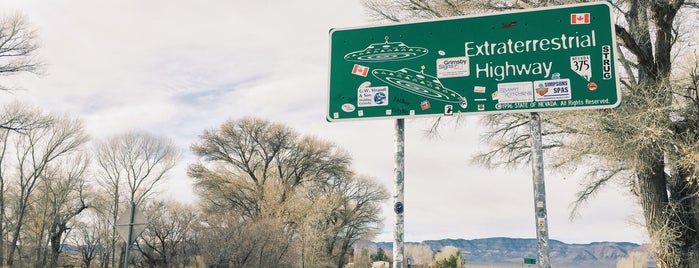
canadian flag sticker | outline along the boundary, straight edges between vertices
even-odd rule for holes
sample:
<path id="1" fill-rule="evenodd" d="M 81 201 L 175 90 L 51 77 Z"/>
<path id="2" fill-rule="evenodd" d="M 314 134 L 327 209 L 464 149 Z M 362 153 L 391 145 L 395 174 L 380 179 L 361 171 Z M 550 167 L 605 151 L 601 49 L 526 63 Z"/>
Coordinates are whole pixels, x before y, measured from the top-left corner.
<path id="1" fill-rule="evenodd" d="M 589 24 L 590 22 L 590 14 L 588 13 L 572 13 L 571 16 L 571 24 Z"/>
<path id="2" fill-rule="evenodd" d="M 352 73 L 353 74 L 365 77 L 367 76 L 369 69 L 369 67 L 358 65 L 356 64 L 353 66 Z"/>

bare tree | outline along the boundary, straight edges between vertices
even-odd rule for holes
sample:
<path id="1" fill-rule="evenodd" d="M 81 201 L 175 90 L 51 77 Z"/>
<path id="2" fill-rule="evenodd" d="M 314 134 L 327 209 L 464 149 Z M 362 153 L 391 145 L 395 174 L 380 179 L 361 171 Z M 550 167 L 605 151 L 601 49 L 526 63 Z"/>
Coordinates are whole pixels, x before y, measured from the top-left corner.
<path id="1" fill-rule="evenodd" d="M 379 204 L 388 198 L 388 193 L 374 181 L 364 178 L 333 177 L 323 183 L 319 183 L 316 187 L 309 192 L 315 207 L 323 208 L 320 212 L 321 217 L 310 223 L 316 226 L 319 242 L 324 246 L 327 256 L 331 258 L 336 267 L 342 268 L 345 264 L 353 244 L 361 239 L 371 239 L 380 229 L 381 216 L 376 212 L 380 210 Z"/>
<path id="2" fill-rule="evenodd" d="M 42 118 L 35 121 L 45 121 L 48 125 L 29 128 L 16 134 L 13 140 L 15 158 L 8 172 L 12 172 L 14 186 L 16 191 L 14 194 L 16 202 L 12 219 L 14 230 L 12 230 L 10 246 L 6 264 L 12 265 L 26 214 L 33 194 L 47 174 L 47 170 L 51 170 L 51 165 L 61 158 L 75 153 L 81 145 L 85 143 L 88 138 L 83 129 L 81 122 L 77 120 L 42 114 L 33 111 L 26 114 Z"/>
<path id="3" fill-rule="evenodd" d="M 8 231 L 6 208 L 8 200 L 7 197 L 7 187 L 11 180 L 16 177 L 12 172 L 13 168 L 16 164 L 11 156 L 16 149 L 15 144 L 16 134 L 21 133 L 27 133 L 27 131 L 37 128 L 42 128 L 49 127 L 51 119 L 43 115 L 36 109 L 17 102 L 13 102 L 5 106 L 0 115 L 0 233 L 2 237 L 0 245 L 0 262 L 5 263 L 5 247 L 8 243 L 4 240 Z"/>
<path id="4" fill-rule="evenodd" d="M 70 222 L 88 207 L 85 194 L 86 172 L 89 162 L 85 155 L 79 155 L 73 158 L 68 159 L 53 171 L 47 172 L 43 182 L 44 186 L 42 191 L 46 191 L 48 203 L 43 204 L 45 207 L 50 209 L 49 217 L 48 240 L 50 248 L 48 267 L 58 267 L 58 259 L 61 252 L 61 246 L 66 238 L 67 233 L 72 229 Z"/>
<path id="5" fill-rule="evenodd" d="M 260 218 L 241 220 L 240 215 L 219 213 L 207 215 L 206 221 L 196 227 L 199 238 L 197 242 L 200 248 L 200 252 L 205 262 L 208 267 L 293 267 L 293 258 L 289 257 L 291 245 L 289 237 L 285 235 L 285 225 L 279 219 L 269 218 Z"/>
<path id="6" fill-rule="evenodd" d="M 157 137 L 147 133 L 130 132 L 125 134 L 119 135 L 97 144 L 95 149 L 99 184 L 112 198 L 112 206 L 108 209 L 111 214 L 111 223 L 114 227 L 112 231 L 112 265 L 114 266 L 114 254 L 116 250 L 116 223 L 120 210 L 120 203 L 127 201 L 132 202 L 137 205 L 142 203 L 153 194 L 156 186 L 163 181 L 170 170 L 176 165 L 179 155 L 173 143 L 166 139 Z"/>
<path id="7" fill-rule="evenodd" d="M 623 104 L 619 109 L 560 113 L 555 116 L 543 114 L 544 144 L 552 168 L 576 168 L 586 163 L 590 170 L 586 183 L 580 192 L 573 212 L 599 189 L 613 181 L 623 182 L 636 195 L 643 209 L 648 233 L 652 242 L 659 267 L 688 267 L 699 262 L 699 195 L 697 161 L 699 134 L 699 102 L 696 71 L 683 74 L 673 67 L 676 59 L 696 58 L 696 51 L 688 49 L 687 42 L 696 42 L 683 34 L 693 30 L 696 22 L 678 20 L 685 16 L 696 16 L 699 3 L 689 0 L 651 1 L 643 0 L 620 0 L 613 3 L 618 16 L 615 28 L 619 49 L 618 61 L 622 64 L 619 75 L 623 86 Z M 576 1 L 474 1 L 446 0 L 412 0 L 392 1 L 366 0 L 366 6 L 378 17 L 393 21 L 446 16 L 462 13 L 528 8 L 568 3 Z M 483 122 L 493 130 L 483 137 L 492 148 L 476 157 L 477 162 L 489 167 L 520 165 L 529 161 L 528 117 L 520 114 L 497 114 L 484 117 Z"/>
<path id="8" fill-rule="evenodd" d="M 73 245 L 79 246 L 78 247 L 83 267 L 89 268 L 93 267 L 94 261 L 99 257 L 100 251 L 103 251 L 104 244 L 103 244 L 101 232 L 110 227 L 103 226 L 102 221 L 95 219 L 95 215 L 88 215 L 85 220 L 75 221 L 73 228 L 73 235 L 69 239 Z"/>
<path id="9" fill-rule="evenodd" d="M 29 206 L 27 210 L 21 240 L 24 245 L 29 245 L 34 249 L 33 258 L 34 267 L 58 267 L 58 261 L 65 239 L 72 228 L 71 221 L 88 207 L 83 192 L 86 180 L 85 173 L 88 163 L 84 155 L 77 155 L 73 157 L 63 157 L 48 166 L 45 173 L 41 179 L 33 197 L 30 198 Z M 21 264 L 29 267 L 28 259 Z"/>
<path id="10" fill-rule="evenodd" d="M 106 268 L 112 266 L 112 251 L 114 246 L 115 236 L 113 213 L 111 209 L 113 205 L 113 198 L 108 194 L 104 194 L 103 189 L 99 187 L 90 188 L 92 199 L 87 213 L 80 216 L 79 221 L 81 226 L 86 227 L 77 231 L 81 236 L 73 238 L 79 241 L 84 239 L 85 241 L 77 244 L 83 245 L 81 251 L 83 255 L 88 254 L 89 259 L 99 259 L 99 267 Z M 85 256 L 82 261 L 85 262 Z"/>
<path id="11" fill-rule="evenodd" d="M 124 184 L 128 201 L 140 204 L 154 192 L 154 188 L 165 178 L 167 174 L 175 165 L 179 157 L 177 150 L 172 141 L 145 133 L 130 132 L 112 138 L 107 141 L 97 145 L 97 159 L 101 176 L 105 182 L 103 187 L 110 187 L 109 191 L 118 193 L 120 184 Z"/>
<path id="12" fill-rule="evenodd" d="M 36 32 L 29 24 L 26 19 L 22 14 L 17 13 L 10 16 L 7 16 L 0 19 L 0 75 L 10 75 L 25 72 L 36 73 L 40 71 L 41 64 L 35 57 L 34 53 L 38 48 L 38 38 Z M 9 88 L 4 86 L 0 86 L 0 90 L 8 90 Z"/>
<path id="13" fill-rule="evenodd" d="M 171 201 L 156 201 L 148 205 L 144 211 L 148 219 L 148 225 L 141 237 L 137 242 L 137 249 L 144 258 L 146 264 L 155 267 L 178 267 L 181 265 L 186 265 L 194 254 L 192 242 L 194 233 L 190 231 L 195 223 L 198 219 L 197 214 L 193 207 Z"/>

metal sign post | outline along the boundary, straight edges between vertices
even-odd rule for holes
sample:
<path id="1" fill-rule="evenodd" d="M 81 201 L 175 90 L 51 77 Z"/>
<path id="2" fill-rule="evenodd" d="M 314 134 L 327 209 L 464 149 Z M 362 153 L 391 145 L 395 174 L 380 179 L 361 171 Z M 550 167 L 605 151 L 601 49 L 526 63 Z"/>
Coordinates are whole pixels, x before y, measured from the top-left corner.
<path id="1" fill-rule="evenodd" d="M 129 264 L 131 247 L 134 237 L 133 231 L 133 227 L 135 216 L 136 209 L 135 207 L 135 203 L 131 201 L 130 213 L 127 239 L 125 256 L 124 267 L 124 268 L 128 268 Z"/>
<path id="2" fill-rule="evenodd" d="M 394 229 L 393 258 L 394 261 L 393 268 L 403 268 L 404 258 L 404 131 L 404 119 L 397 119 L 395 123 L 395 152 L 394 175 L 394 210 L 395 214 Z"/>
<path id="3" fill-rule="evenodd" d="M 126 242 L 126 249 L 124 261 L 124 267 L 128 267 L 129 263 L 130 251 L 132 245 L 134 241 L 145 229 L 147 224 L 147 220 L 141 211 L 137 208 L 135 203 L 131 201 L 131 205 L 129 210 L 122 213 L 116 223 L 116 230 L 119 234 Z"/>
<path id="4" fill-rule="evenodd" d="M 531 144 L 531 153 L 533 180 L 533 186 L 535 209 L 536 230 L 537 236 L 538 260 L 539 267 L 546 268 L 550 268 L 549 251 L 549 242 L 546 203 L 544 174 L 541 126 L 541 119 L 538 113 L 534 112 L 530 114 Z"/>

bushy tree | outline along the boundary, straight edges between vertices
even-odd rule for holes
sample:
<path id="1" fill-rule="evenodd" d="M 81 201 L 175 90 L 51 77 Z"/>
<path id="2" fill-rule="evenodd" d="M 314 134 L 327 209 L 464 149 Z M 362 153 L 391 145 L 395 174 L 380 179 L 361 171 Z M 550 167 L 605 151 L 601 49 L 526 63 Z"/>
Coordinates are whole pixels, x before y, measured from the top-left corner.
<path id="1" fill-rule="evenodd" d="M 376 253 L 371 255 L 371 260 L 375 262 L 378 261 L 388 261 L 389 259 L 389 258 L 386 254 L 383 248 L 378 248 L 377 252 Z"/>
<path id="2" fill-rule="evenodd" d="M 369 239 L 379 230 L 380 218 L 379 203 L 388 198 L 386 191 L 378 184 L 370 180 L 357 176 L 350 170 L 350 156 L 333 144 L 311 136 L 303 136 L 286 126 L 255 118 L 245 118 L 237 121 L 226 121 L 220 128 L 205 131 L 200 137 L 202 141 L 193 145 L 192 150 L 204 160 L 189 166 L 188 173 L 195 181 L 195 188 L 207 213 L 206 217 L 214 219 L 224 213 L 230 220 L 228 224 L 211 229 L 203 228 L 209 232 L 218 232 L 235 237 L 243 234 L 237 230 L 247 230 L 240 246 L 236 248 L 224 249 L 221 254 L 209 256 L 209 263 L 215 265 L 235 263 L 241 267 L 248 265 L 260 265 L 254 260 L 277 261 L 273 266 L 296 265 L 303 267 L 343 266 L 351 254 L 352 245 L 359 239 Z M 251 254 L 242 254 L 247 258 L 236 260 L 225 256 L 238 256 L 237 250 L 250 249 Z M 276 230 L 271 237 L 266 234 L 270 230 Z"/>
<path id="3" fill-rule="evenodd" d="M 436 253 L 434 257 L 433 261 L 430 267 L 441 268 L 460 268 L 464 266 L 464 261 L 460 251 L 456 247 L 450 246 L 445 246 Z"/>

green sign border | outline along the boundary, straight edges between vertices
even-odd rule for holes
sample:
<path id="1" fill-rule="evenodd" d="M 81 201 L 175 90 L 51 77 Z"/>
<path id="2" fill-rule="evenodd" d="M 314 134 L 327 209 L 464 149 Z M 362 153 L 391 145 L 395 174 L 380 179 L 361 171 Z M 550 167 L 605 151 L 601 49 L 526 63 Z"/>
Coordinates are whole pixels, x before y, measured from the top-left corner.
<path id="1" fill-rule="evenodd" d="M 621 104 L 621 98 L 615 56 L 617 52 L 614 31 L 613 7 L 607 2 L 585 3 L 428 21 L 356 28 L 334 29 L 330 30 L 330 64 L 327 115 L 327 121 L 354 120 L 471 114 L 612 108 Z"/>

